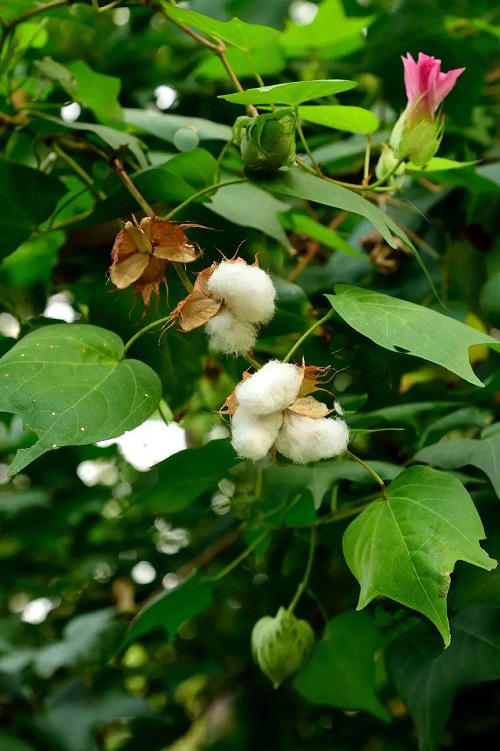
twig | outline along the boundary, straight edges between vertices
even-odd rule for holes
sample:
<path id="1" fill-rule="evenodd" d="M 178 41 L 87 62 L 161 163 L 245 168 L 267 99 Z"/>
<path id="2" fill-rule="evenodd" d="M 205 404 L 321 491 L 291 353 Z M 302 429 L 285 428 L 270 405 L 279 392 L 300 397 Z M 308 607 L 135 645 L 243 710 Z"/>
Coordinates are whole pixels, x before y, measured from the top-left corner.
<path id="1" fill-rule="evenodd" d="M 141 207 L 148 216 L 152 216 L 155 212 L 136 187 L 126 172 L 122 161 L 119 157 L 115 157 L 111 163 L 117 174 L 125 186 Z"/>

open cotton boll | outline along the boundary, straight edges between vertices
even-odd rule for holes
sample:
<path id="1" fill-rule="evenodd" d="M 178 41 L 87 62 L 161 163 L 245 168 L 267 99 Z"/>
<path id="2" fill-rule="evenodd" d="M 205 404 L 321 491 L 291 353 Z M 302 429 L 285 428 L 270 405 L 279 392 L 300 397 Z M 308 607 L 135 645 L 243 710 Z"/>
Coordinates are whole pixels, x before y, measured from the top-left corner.
<path id="1" fill-rule="evenodd" d="M 284 456 L 299 464 L 303 464 L 337 456 L 345 452 L 349 441 L 349 432 L 346 423 L 342 420 L 334 418 L 313 418 L 286 412 L 276 442 L 276 448 Z"/>
<path id="2" fill-rule="evenodd" d="M 303 377 L 302 369 L 295 365 L 272 360 L 267 363 L 259 370 L 250 377 L 240 383 L 235 390 L 236 397 L 241 405 L 254 414 L 259 415 L 264 415 L 284 410 L 292 404 L 297 398 Z"/>
<path id="3" fill-rule="evenodd" d="M 207 285 L 210 294 L 223 300 L 232 313 L 240 320 L 248 323 L 261 324 L 270 320 L 274 313 L 276 292 L 271 279 L 267 273 L 258 267 L 235 261 L 222 261 L 212 274 Z"/>
<path id="4" fill-rule="evenodd" d="M 232 418 L 231 426 L 232 434 L 232 444 L 239 457 L 256 461 L 265 457 L 275 441 L 283 420 L 283 414 L 280 412 L 258 417 L 239 405 Z"/>
<path id="5" fill-rule="evenodd" d="M 257 333 L 256 327 L 251 324 L 239 321 L 234 317 L 230 311 L 224 309 L 206 323 L 206 331 L 209 337 L 209 345 L 212 350 L 221 352 L 227 355 L 241 355 L 246 353 L 252 349 L 255 344 Z"/>

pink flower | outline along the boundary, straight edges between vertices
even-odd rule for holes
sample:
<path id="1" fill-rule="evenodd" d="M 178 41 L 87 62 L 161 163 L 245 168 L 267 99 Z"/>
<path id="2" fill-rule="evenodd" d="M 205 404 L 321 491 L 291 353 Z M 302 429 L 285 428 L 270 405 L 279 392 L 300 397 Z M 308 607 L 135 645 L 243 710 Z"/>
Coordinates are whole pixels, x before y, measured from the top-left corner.
<path id="1" fill-rule="evenodd" d="M 406 90 L 408 101 L 407 109 L 412 119 L 432 119 L 435 112 L 441 103 L 453 88 L 459 76 L 466 68 L 460 68 L 445 73 L 441 72 L 441 60 L 419 52 L 417 63 L 408 52 L 406 57 L 402 57 Z"/>

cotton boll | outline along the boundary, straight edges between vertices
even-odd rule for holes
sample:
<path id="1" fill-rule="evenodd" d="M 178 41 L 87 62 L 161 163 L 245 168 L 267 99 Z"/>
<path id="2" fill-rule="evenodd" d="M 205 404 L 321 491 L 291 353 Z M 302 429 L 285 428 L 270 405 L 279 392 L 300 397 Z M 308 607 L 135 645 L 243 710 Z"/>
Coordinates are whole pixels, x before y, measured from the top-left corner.
<path id="1" fill-rule="evenodd" d="M 265 457 L 275 441 L 283 420 L 283 413 L 279 412 L 258 417 L 239 405 L 232 418 L 232 445 L 240 457 L 256 461 Z"/>
<path id="2" fill-rule="evenodd" d="M 297 398 L 303 376 L 301 368 L 295 365 L 272 360 L 267 363 L 249 378 L 240 383 L 237 387 L 235 393 L 239 403 L 255 415 L 264 415 L 284 410 L 292 404 Z"/>
<path id="3" fill-rule="evenodd" d="M 224 309 L 206 323 L 206 331 L 209 337 L 209 345 L 212 350 L 223 353 L 227 355 L 241 355 L 246 353 L 252 349 L 255 344 L 257 333 L 256 327 L 251 324 L 239 321 L 234 317 L 230 311 Z"/>
<path id="4" fill-rule="evenodd" d="M 276 292 L 271 279 L 267 273 L 258 267 L 246 265 L 247 263 L 222 261 L 212 274 L 207 284 L 210 294 L 223 300 L 232 313 L 240 320 L 248 323 L 261 324 L 270 320 L 274 313 Z"/>
<path id="5" fill-rule="evenodd" d="M 276 448 L 284 456 L 299 464 L 303 464 L 337 456 L 346 451 L 349 440 L 349 433 L 347 425 L 343 420 L 332 418 L 312 418 L 287 412 L 284 417 L 283 424 L 276 441 Z"/>

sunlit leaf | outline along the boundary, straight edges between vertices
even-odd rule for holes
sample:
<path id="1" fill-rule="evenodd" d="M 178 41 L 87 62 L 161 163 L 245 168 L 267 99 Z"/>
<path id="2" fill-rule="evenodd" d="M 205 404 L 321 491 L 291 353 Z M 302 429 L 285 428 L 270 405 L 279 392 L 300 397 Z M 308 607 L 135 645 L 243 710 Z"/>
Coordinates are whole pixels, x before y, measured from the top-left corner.
<path id="1" fill-rule="evenodd" d="M 497 565 L 478 544 L 485 536 L 480 518 L 468 493 L 457 479 L 444 473 L 426 467 L 414 467 L 404 471 L 387 487 L 387 499 L 375 501 L 350 524 L 344 536 L 344 553 L 349 566 L 361 585 L 358 608 L 363 608 L 377 596 L 389 597 L 424 614 L 436 625 L 447 646 L 450 641 L 446 602 L 452 572 L 458 559 L 489 570 Z"/>
<path id="2" fill-rule="evenodd" d="M 252 104 L 256 105 L 283 104 L 294 106 L 306 101 L 336 94 L 352 89 L 358 85 L 353 81 L 332 79 L 330 80 L 320 80 L 285 83 L 255 88 L 219 97 L 235 104 Z"/>
<path id="3" fill-rule="evenodd" d="M 498 344 L 493 338 L 445 315 L 416 304 L 376 292 L 347 285 L 337 285 L 335 295 L 326 295 L 338 314 L 354 329 L 386 349 L 402 352 L 423 358 L 446 368 L 474 385 L 483 386 L 482 382 L 476 377 L 469 363 L 468 354 L 469 347 L 475 344 Z"/>
<path id="4" fill-rule="evenodd" d="M 379 124 L 376 115 L 369 111 L 360 107 L 333 105 L 317 105 L 315 106 L 303 106 L 299 107 L 299 114 L 302 119 L 308 122 L 339 130 L 362 134 L 369 134 L 377 130 Z"/>
<path id="5" fill-rule="evenodd" d="M 57 324 L 34 331 L 23 338 L 0 359 L 0 410 L 20 415 L 26 428 L 35 432 L 38 439 L 30 448 L 21 448 L 9 468 L 10 475 L 16 473 L 47 451 L 67 445 L 82 445 L 115 437 L 139 425 L 156 410 L 161 394 L 161 386 L 157 375 L 143 362 L 123 359 L 123 343 L 116 334 L 96 326 L 77 324 Z"/>
<path id="6" fill-rule="evenodd" d="M 273 28 L 246 23 L 235 17 L 225 23 L 186 9 L 175 7 L 162 1 L 162 6 L 166 15 L 181 24 L 187 25 L 217 40 L 221 40 L 240 48 L 249 50 L 275 41 L 279 38 L 280 32 Z"/>

